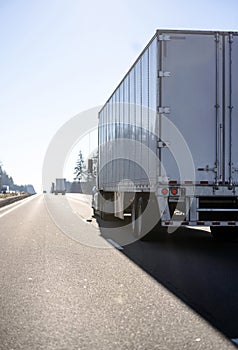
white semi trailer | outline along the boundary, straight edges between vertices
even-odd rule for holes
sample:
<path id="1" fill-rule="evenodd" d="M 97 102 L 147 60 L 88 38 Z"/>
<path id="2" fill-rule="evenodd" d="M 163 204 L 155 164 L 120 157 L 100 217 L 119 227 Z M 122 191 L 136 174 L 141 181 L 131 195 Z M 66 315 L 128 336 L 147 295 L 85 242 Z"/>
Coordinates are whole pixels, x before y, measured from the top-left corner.
<path id="1" fill-rule="evenodd" d="M 130 213 L 134 235 L 140 238 L 149 232 L 156 224 L 158 236 L 164 236 L 168 230 L 172 232 L 177 226 L 210 226 L 212 235 L 220 239 L 234 239 L 238 237 L 238 32 L 170 30 L 158 30 L 154 36 L 116 89 L 99 112 L 99 150 L 97 190 L 94 190 L 93 203 L 94 212 L 98 212 L 104 217 L 116 216 L 123 219 L 126 213 Z"/>
<path id="2" fill-rule="evenodd" d="M 66 191 L 66 179 L 64 178 L 56 178 L 55 187 L 54 191 L 55 195 L 58 195 L 60 193 L 63 195 L 65 195 Z"/>

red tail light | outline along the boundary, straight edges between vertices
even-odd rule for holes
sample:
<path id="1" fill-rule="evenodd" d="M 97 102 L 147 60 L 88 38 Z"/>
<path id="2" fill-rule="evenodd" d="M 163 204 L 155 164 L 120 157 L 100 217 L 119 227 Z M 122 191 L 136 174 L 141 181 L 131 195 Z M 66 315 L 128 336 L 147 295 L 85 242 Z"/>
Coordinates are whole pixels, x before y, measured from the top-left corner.
<path id="1" fill-rule="evenodd" d="M 167 188 L 163 188 L 161 191 L 163 195 L 167 195 L 168 193 L 168 189 Z"/>
<path id="2" fill-rule="evenodd" d="M 178 189 L 176 188 L 172 188 L 171 191 L 172 196 L 173 195 L 177 195 L 178 193 Z"/>

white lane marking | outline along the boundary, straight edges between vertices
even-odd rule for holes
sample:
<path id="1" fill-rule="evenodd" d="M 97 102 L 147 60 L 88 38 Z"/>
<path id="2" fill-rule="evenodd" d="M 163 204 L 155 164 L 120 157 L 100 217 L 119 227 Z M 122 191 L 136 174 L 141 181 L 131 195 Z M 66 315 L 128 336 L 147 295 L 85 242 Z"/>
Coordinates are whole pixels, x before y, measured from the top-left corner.
<path id="1" fill-rule="evenodd" d="M 237 345 L 238 345 L 238 338 L 232 338 L 231 341 Z"/>
<path id="2" fill-rule="evenodd" d="M 4 206 L 0 208 L 0 213 L 3 212 L 4 212 L 10 208 L 15 206 L 21 202 L 18 201 L 16 201 L 12 203 Z"/>
<path id="3" fill-rule="evenodd" d="M 111 239 L 107 239 L 108 242 L 116 248 L 120 250 L 124 250 L 125 249 L 116 242 Z"/>
<path id="4" fill-rule="evenodd" d="M 0 214 L 0 218 L 1 218 L 6 215 L 18 208 L 29 202 L 39 196 L 41 195 L 39 194 L 35 194 L 37 195 L 32 195 L 32 196 L 25 199 L 20 200 L 20 203 L 16 205 L 12 208 L 8 210 L 7 209 L 4 213 Z"/>

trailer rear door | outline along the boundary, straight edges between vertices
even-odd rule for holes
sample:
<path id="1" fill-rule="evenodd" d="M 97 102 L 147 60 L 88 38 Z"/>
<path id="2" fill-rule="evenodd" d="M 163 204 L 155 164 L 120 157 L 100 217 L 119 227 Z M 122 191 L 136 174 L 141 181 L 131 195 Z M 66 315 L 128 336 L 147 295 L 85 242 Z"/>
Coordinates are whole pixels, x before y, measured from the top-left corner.
<path id="1" fill-rule="evenodd" d="M 178 150 L 180 146 L 179 138 L 183 137 L 192 155 L 196 172 L 196 181 L 206 181 L 213 182 L 220 178 L 222 174 L 222 134 L 223 130 L 222 105 L 223 98 L 221 86 L 222 82 L 222 39 L 214 33 L 197 33 L 181 32 L 169 33 L 165 32 L 158 35 L 158 84 L 159 88 L 158 97 L 158 109 L 161 117 L 160 130 L 160 137 L 164 144 L 160 150 L 162 163 L 168 177 L 171 180 L 189 181 L 191 178 L 180 178 L 180 168 L 186 165 L 186 157 L 180 159 L 179 164 L 176 165 L 176 160 L 172 154 L 171 149 L 176 148 Z M 165 116 L 174 124 L 178 132 L 177 145 L 173 144 L 175 139 L 173 133 L 167 123 L 163 122 Z"/>
<path id="2" fill-rule="evenodd" d="M 225 129 L 224 134 L 225 138 L 224 145 L 225 149 L 224 166 L 224 180 L 232 184 L 238 184 L 238 36 L 231 34 L 229 35 L 225 35 L 223 40 L 224 42 L 224 75 L 225 79 L 224 90 L 224 111 Z"/>

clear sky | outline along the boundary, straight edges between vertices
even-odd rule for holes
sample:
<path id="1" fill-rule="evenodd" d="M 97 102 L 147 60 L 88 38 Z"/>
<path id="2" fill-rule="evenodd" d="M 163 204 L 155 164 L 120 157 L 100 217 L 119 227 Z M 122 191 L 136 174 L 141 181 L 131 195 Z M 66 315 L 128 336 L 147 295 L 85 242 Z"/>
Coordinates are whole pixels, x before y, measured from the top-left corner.
<path id="1" fill-rule="evenodd" d="M 41 187 L 42 162 L 48 145 L 54 135 L 61 126 L 76 114 L 85 110 L 104 103 L 152 36 L 157 28 L 238 30 L 238 0 L 172 0 L 168 1 L 152 0 L 92 1 L 72 0 L 0 0 L 0 136 L 0 159 L 4 168 L 17 184 L 32 183 L 38 191 Z"/>

